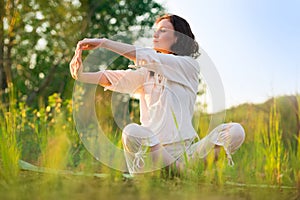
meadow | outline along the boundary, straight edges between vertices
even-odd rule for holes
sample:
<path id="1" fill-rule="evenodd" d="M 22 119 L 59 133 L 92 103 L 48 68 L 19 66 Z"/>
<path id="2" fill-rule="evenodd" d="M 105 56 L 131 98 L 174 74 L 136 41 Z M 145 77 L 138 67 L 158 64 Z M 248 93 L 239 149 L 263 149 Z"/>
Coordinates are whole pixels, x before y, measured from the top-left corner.
<path id="1" fill-rule="evenodd" d="M 16 1 L 6 0 L 0 2 L 0 24 L 0 78 L 1 85 L 0 100 L 0 199 L 84 199 L 201 199 L 300 199 L 300 123 L 299 94 L 292 97 L 274 98 L 261 105 L 246 104 L 227 110 L 225 121 L 234 121 L 242 124 L 246 132 L 245 144 L 233 155 L 234 167 L 228 166 L 223 152 L 218 161 L 214 162 L 213 153 L 208 156 L 206 164 L 201 160 L 189 165 L 188 170 L 179 176 L 173 175 L 163 170 L 157 171 L 132 178 L 121 172 L 110 168 L 97 161 L 87 150 L 80 138 L 74 124 L 72 95 L 73 81 L 69 73 L 69 63 L 76 43 L 83 38 L 120 36 L 125 42 L 133 42 L 136 35 L 127 31 L 134 27 L 140 27 L 142 31 L 152 26 L 156 18 L 166 11 L 164 7 L 151 0 L 143 1 L 80 1 L 59 0 L 45 1 Z M 114 120 L 111 107 L 111 92 L 104 92 L 102 87 L 96 96 L 95 103 L 97 117 L 103 131 L 116 146 L 122 147 L 120 141 L 121 131 Z M 204 110 L 198 110 L 194 121 L 197 132 L 201 138 L 207 133 L 211 118 Z M 138 122 L 138 102 L 131 100 L 129 109 L 122 109 L 127 112 L 114 113 L 126 123 L 130 121 Z M 108 66 L 112 69 L 127 69 L 128 61 L 119 58 Z M 103 53 L 93 61 L 106 61 L 102 63 L 90 63 L 98 66 L 108 63 Z M 121 98 L 116 107 L 125 107 Z M 115 58 L 110 54 L 108 58 Z"/>
<path id="2" fill-rule="evenodd" d="M 247 135 L 244 145 L 232 156 L 236 165 L 232 166 L 227 165 L 227 159 L 222 151 L 219 161 L 214 161 L 214 154 L 209 154 L 206 165 L 202 160 L 193 163 L 186 172 L 178 176 L 167 173 L 163 170 L 153 172 L 131 178 L 118 171 L 105 166 L 95 159 L 85 148 L 79 137 L 74 124 L 72 113 L 72 100 L 64 100 L 56 93 L 50 96 L 45 104 L 41 103 L 39 108 L 31 108 L 23 102 L 17 102 L 14 91 L 12 91 L 6 104 L 0 103 L 0 199 L 80 199 L 84 198 L 103 199 L 202 199 L 300 199 L 300 134 L 297 128 L 300 110 L 289 97 L 273 98 L 261 105 L 246 104 L 227 110 L 225 121 L 233 121 L 241 123 L 244 127 Z M 113 117 L 107 105 L 98 99 L 97 109 L 99 122 L 106 121 L 102 127 L 116 145 L 120 145 L 121 130 L 114 123 Z M 210 115 L 201 112 L 200 118 L 196 118 L 198 135 L 202 138 L 210 122 Z M 20 160 L 48 170 L 38 172 L 27 170 L 20 164 Z M 133 100 L 130 111 L 133 117 L 137 111 L 137 103 Z M 293 100 L 300 104 L 300 95 L 294 95 Z M 110 98 L 108 93 L 100 93 L 103 99 Z"/>

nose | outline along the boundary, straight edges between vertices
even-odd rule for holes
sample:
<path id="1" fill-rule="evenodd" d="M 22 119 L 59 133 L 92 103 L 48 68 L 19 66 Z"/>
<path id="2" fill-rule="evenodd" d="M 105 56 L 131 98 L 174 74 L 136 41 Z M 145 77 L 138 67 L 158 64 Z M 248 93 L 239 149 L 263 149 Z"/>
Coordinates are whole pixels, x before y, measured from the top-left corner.
<path id="1" fill-rule="evenodd" d="M 154 39 L 155 38 L 158 38 L 158 31 L 155 30 L 153 34 Z"/>

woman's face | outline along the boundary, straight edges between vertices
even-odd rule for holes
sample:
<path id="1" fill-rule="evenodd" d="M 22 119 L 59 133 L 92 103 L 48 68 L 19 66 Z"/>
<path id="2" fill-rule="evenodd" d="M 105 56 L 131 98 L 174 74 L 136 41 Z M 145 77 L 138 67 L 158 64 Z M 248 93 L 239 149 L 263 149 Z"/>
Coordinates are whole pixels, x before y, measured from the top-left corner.
<path id="1" fill-rule="evenodd" d="M 171 22 L 168 19 L 164 19 L 162 20 L 156 24 L 156 29 L 153 35 L 153 48 L 157 51 L 161 52 L 162 53 L 171 53 L 171 46 L 175 43 L 177 38 L 176 39 L 174 28 Z"/>

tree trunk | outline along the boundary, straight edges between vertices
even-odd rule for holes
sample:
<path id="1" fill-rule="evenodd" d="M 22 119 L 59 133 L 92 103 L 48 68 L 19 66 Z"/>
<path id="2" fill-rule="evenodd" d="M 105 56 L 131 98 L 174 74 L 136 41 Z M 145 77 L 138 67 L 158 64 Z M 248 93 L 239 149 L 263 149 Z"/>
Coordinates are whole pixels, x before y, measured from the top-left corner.
<path id="1" fill-rule="evenodd" d="M 1 90 L 3 91 L 6 87 L 6 76 L 4 70 L 4 17 L 5 13 L 4 6 L 4 0 L 0 0 L 0 92 Z"/>
<path id="2" fill-rule="evenodd" d="M 12 76 L 12 59 L 11 55 L 13 46 L 14 46 L 15 34 L 15 28 L 17 20 L 17 16 L 18 14 L 16 8 L 17 3 L 18 5 L 18 1 L 11 0 L 7 2 L 7 4 L 6 8 L 8 9 L 7 11 L 8 25 L 9 23 L 7 36 L 8 38 L 8 42 L 6 54 L 5 59 L 6 57 L 6 61 L 4 64 L 4 69 L 6 77 L 6 81 L 8 86 L 12 86 L 13 79 Z"/>
<path id="3" fill-rule="evenodd" d="M 27 105 L 32 105 L 32 104 L 37 97 L 38 96 L 39 96 L 41 92 L 47 88 L 45 87 L 47 87 L 51 84 L 51 80 L 52 81 L 55 74 L 55 70 L 57 67 L 57 65 L 53 65 L 51 69 L 49 71 L 47 76 L 41 84 L 38 89 L 33 91 L 29 94 L 27 99 L 26 101 Z"/>
<path id="4" fill-rule="evenodd" d="M 60 60 L 57 64 L 52 66 L 47 75 L 41 84 L 40 84 L 38 89 L 33 91 L 29 94 L 27 99 L 26 102 L 27 105 L 32 105 L 32 104 L 36 98 L 40 95 L 41 95 L 41 93 L 45 91 L 48 86 L 49 88 L 49 86 L 53 80 L 55 74 L 60 62 L 66 57 L 63 55 Z"/>

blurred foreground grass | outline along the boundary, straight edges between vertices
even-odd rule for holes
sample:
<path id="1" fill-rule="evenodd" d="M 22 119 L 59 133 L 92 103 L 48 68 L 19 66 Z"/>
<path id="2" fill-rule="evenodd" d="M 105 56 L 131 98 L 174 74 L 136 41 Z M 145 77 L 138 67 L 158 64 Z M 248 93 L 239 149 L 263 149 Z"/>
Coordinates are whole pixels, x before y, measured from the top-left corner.
<path id="1" fill-rule="evenodd" d="M 116 200 L 143 199 L 147 200 L 158 199 L 187 199 L 191 200 L 202 199 L 212 200 L 223 199 L 256 199 L 270 199 L 274 200 L 293 199 L 297 199 L 297 191 L 290 189 L 246 187 L 241 187 L 226 185 L 220 187 L 214 184 L 199 182 L 193 182 L 178 178 L 169 179 L 153 176 L 153 174 L 131 179 L 125 179 L 119 176 L 115 177 L 100 178 L 84 177 L 64 175 L 62 176 L 39 174 L 28 172 L 20 172 L 20 182 L 15 185 L 8 188 L 0 188 L 0 199 L 41 199 L 45 200 L 50 199 L 109 199 Z"/>
<path id="2" fill-rule="evenodd" d="M 241 122 L 245 128 L 247 136 L 244 144 L 237 153 L 233 155 L 236 165 L 232 167 L 228 166 L 225 156 L 221 157 L 217 162 L 213 162 L 213 154 L 209 155 L 205 167 L 202 159 L 194 163 L 186 173 L 180 177 L 166 175 L 161 171 L 154 172 L 130 179 L 124 178 L 121 173 L 105 166 L 96 160 L 89 154 L 80 140 L 76 131 L 72 117 L 72 102 L 62 100 L 58 94 L 50 96 L 47 105 L 41 105 L 39 109 L 28 108 L 23 102 L 16 102 L 13 97 L 8 105 L 1 104 L 0 117 L 0 199 L 43 199 L 66 198 L 79 199 L 84 198 L 117 199 L 196 199 L 200 197 L 208 199 L 222 199 L 226 198 L 237 199 L 293 199 L 300 198 L 300 160 L 299 135 L 294 133 L 292 139 L 286 140 L 282 126 L 282 120 L 275 99 L 268 112 L 251 112 L 246 122 Z M 105 133 L 111 133 L 107 136 L 119 146 L 121 132 L 113 122 L 113 117 L 105 104 L 100 103 L 97 107 L 100 112 L 105 114 L 98 115 L 99 121 L 105 122 L 102 126 Z M 46 174 L 20 170 L 18 160 L 21 159 L 38 166 L 59 170 L 67 170 L 83 173 L 83 176 L 78 176 L 63 174 Z M 206 130 L 209 123 L 209 115 L 203 114 L 199 119 L 199 135 L 203 134 L 200 130 Z M 241 109 L 227 115 L 231 120 L 239 122 L 238 117 L 246 113 Z M 85 176 L 84 173 L 104 173 L 109 175 L 104 178 Z M 136 106 L 132 106 L 131 112 L 136 112 Z"/>

